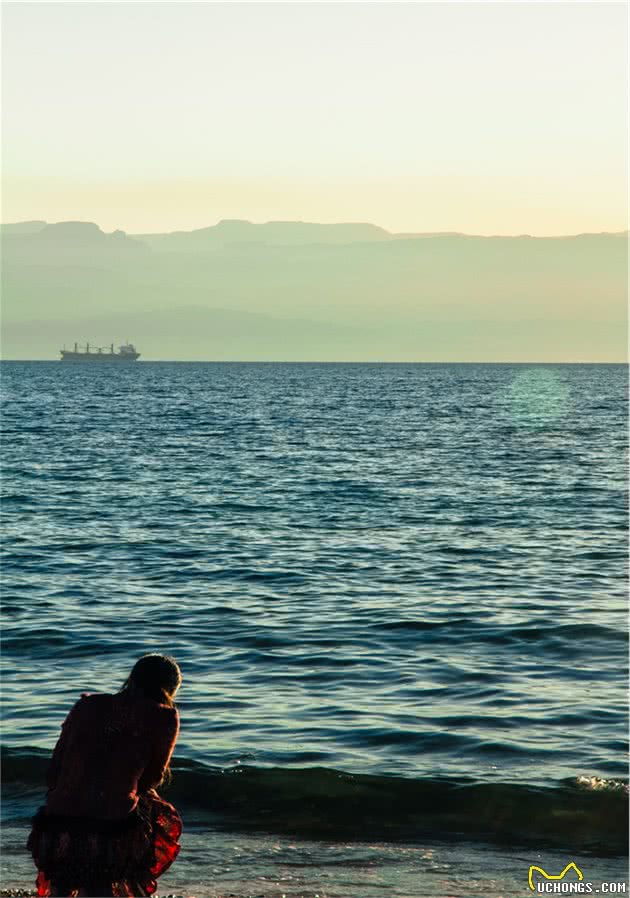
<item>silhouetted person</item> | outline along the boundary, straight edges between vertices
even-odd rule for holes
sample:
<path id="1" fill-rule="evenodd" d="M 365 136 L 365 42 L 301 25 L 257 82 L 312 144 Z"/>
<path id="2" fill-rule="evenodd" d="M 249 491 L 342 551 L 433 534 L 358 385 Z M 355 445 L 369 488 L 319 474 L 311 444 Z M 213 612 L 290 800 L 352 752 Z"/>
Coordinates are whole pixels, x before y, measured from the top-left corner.
<path id="1" fill-rule="evenodd" d="M 179 717 L 173 701 L 181 682 L 180 668 L 172 658 L 152 653 L 139 659 L 118 694 L 84 694 L 67 715 L 49 767 L 47 801 L 35 816 L 28 844 L 39 872 L 36 883 L 39 896 L 145 896 L 155 892 L 157 877 L 168 868 L 178 854 L 182 824 L 176 809 L 158 796 L 156 790 L 169 775 L 169 762 L 179 730 Z"/>

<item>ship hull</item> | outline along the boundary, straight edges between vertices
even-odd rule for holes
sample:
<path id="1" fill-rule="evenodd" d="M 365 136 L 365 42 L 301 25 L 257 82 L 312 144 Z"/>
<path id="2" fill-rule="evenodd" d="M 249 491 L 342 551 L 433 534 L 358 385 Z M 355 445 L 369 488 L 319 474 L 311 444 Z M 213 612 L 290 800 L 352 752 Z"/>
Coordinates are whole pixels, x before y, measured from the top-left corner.
<path id="1" fill-rule="evenodd" d="M 82 363 L 108 363 L 110 364 L 135 362 L 139 357 L 139 353 L 118 354 L 104 353 L 84 353 L 62 352 L 61 357 L 61 361 L 65 362 Z"/>

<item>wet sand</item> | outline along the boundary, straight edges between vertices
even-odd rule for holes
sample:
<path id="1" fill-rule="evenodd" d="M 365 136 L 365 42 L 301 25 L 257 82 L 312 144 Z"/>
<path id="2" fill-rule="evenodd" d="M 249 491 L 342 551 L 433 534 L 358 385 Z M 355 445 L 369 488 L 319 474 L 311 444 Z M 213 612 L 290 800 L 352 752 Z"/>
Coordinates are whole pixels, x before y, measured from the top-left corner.
<path id="1" fill-rule="evenodd" d="M 534 863 L 550 873 L 557 874 L 572 860 L 583 870 L 585 880 L 597 884 L 604 880 L 624 882 L 628 893 L 627 861 L 623 858 L 606 858 L 575 854 L 570 851 L 509 848 L 460 842 L 404 844 L 365 842 L 331 842 L 293 839 L 267 834 L 250 834 L 211 830 L 197 826 L 184 832 L 181 856 L 159 882 L 157 898 L 303 898 L 457 898 L 523 898 L 533 895 L 528 886 L 529 865 Z M 24 847 L 28 831 L 24 826 L 2 826 L 1 896 L 16 898 L 33 895 L 34 867 Z"/>

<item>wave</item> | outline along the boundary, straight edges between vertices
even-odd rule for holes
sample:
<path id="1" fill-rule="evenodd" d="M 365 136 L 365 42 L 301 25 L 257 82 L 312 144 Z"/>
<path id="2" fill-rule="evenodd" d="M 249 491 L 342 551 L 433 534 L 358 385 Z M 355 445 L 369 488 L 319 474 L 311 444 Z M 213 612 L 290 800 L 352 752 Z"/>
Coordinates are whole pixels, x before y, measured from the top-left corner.
<path id="1" fill-rule="evenodd" d="M 353 774 L 324 767 L 296 768 L 238 765 L 227 768 L 212 767 L 189 759 L 178 759 L 173 766 L 173 781 L 164 794 L 183 808 L 212 817 L 213 825 L 239 829 L 269 831 L 321 839 L 409 841 L 420 839 L 481 841 L 514 846 L 554 847 L 612 856 L 625 854 L 628 842 L 628 783 L 583 776 L 563 780 L 552 786 L 479 781 L 471 777 L 452 778 L 438 777 L 411 778 L 384 774 Z M 42 789 L 50 753 L 39 748 L 1 748 L 4 790 L 26 791 L 34 801 L 33 793 Z"/>

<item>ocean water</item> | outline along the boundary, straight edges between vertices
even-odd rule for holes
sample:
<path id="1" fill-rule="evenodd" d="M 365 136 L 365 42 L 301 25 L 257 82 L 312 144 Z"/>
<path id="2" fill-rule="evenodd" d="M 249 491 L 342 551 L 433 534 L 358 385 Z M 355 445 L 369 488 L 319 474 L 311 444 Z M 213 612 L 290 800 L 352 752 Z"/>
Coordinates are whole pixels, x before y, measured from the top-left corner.
<path id="1" fill-rule="evenodd" d="M 3 362 L 3 746 L 9 822 L 25 818 L 40 787 L 43 765 L 69 707 L 83 691 L 116 690 L 139 654 L 153 650 L 171 652 L 182 665 L 181 720 L 172 794 L 195 814 L 243 826 L 322 836 L 356 836 L 357 818 L 378 838 L 407 839 L 417 832 L 542 843 L 616 846 L 626 795 L 615 782 L 628 776 L 626 697 L 627 368 L 614 365 L 234 364 L 142 363 L 125 366 Z M 543 809 L 520 820 L 522 807 Z M 589 820 L 575 836 L 576 819 Z"/>

